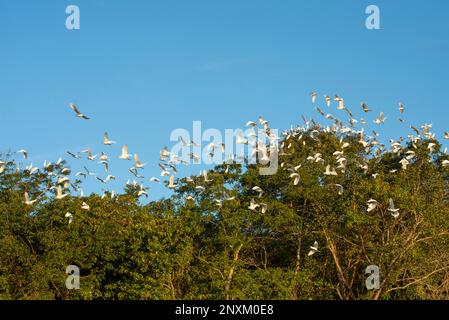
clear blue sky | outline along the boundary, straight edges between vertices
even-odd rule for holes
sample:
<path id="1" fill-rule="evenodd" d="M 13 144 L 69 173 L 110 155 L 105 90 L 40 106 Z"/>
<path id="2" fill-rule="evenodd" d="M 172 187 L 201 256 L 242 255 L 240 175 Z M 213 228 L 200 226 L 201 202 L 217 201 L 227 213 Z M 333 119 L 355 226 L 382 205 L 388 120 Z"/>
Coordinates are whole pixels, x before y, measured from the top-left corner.
<path id="1" fill-rule="evenodd" d="M 149 163 L 145 173 L 147 177 L 160 174 L 157 164 L 159 148 L 169 144 L 169 133 L 176 128 L 191 129 L 193 120 L 201 120 L 204 128 L 238 128 L 261 115 L 270 120 L 272 127 L 284 129 L 300 122 L 300 114 L 318 117 L 311 106 L 309 92 L 316 90 L 319 94 L 342 95 L 350 108 L 357 111 L 362 100 L 377 112 L 384 111 L 391 122 L 385 126 L 384 134 L 395 138 L 408 133 L 407 126 L 396 122 L 398 101 L 404 102 L 407 109 L 404 118 L 415 124 L 432 123 L 437 134 L 449 129 L 449 44 L 449 0 L 415 1 L 403 0 L 387 1 L 339 0 L 303 1 L 203 0 L 181 1 L 102 1 L 98 0 L 50 1 L 3 1 L 0 5 L 0 71 L 1 151 L 14 150 L 24 147 L 31 153 L 31 161 L 39 165 L 46 159 L 54 161 L 67 150 L 77 151 L 90 146 L 97 152 L 105 149 L 101 145 L 103 131 L 107 130 L 112 140 L 129 144 L 131 153 L 138 152 L 143 161 Z M 366 30 L 365 25 L 365 8 L 370 4 L 377 4 L 381 11 L 381 30 Z M 69 31 L 65 28 L 66 5 L 77 4 L 81 12 L 81 30 Z M 77 119 L 67 105 L 71 102 L 77 104 L 81 111 L 92 117 L 91 122 Z M 112 170 L 126 182 L 126 166 L 118 162 Z M 149 191 L 157 196 L 163 193 L 162 188 L 154 187 Z M 98 184 L 91 183 L 89 189 L 98 190 Z M 116 158 L 118 151 L 116 147 L 111 155 Z"/>

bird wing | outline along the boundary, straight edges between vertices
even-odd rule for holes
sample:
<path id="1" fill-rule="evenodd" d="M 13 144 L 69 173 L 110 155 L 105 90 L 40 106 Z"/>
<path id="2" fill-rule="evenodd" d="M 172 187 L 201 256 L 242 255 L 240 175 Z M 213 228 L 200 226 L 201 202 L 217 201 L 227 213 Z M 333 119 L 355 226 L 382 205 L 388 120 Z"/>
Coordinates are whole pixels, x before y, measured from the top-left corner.
<path id="1" fill-rule="evenodd" d="M 410 128 L 416 132 L 418 136 L 419 134 L 420 136 L 420 131 L 415 127 L 411 125 Z"/>
<path id="2" fill-rule="evenodd" d="M 62 188 L 59 184 L 56 189 L 57 195 L 57 197 L 60 197 L 62 194 Z"/>
<path id="3" fill-rule="evenodd" d="M 70 102 L 70 107 L 77 115 L 81 114 L 79 110 L 77 108 L 75 104 L 71 103 Z"/>
<path id="4" fill-rule="evenodd" d="M 128 150 L 128 146 L 126 145 L 125 144 L 122 148 L 122 157 L 123 157 L 127 156 Z"/>
<path id="5" fill-rule="evenodd" d="M 136 165 L 140 165 L 141 164 L 139 158 L 138 154 L 136 152 L 134 155 L 134 158 Z"/>
<path id="6" fill-rule="evenodd" d="M 394 210 L 395 208 L 394 202 L 393 199 L 390 198 L 389 201 L 389 208 L 390 210 Z"/>

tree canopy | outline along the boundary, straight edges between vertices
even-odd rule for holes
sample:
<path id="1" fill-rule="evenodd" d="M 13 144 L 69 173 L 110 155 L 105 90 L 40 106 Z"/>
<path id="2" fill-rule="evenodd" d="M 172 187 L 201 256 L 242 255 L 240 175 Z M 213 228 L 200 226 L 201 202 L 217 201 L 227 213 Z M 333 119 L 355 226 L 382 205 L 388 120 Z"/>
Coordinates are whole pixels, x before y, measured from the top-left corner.
<path id="1" fill-rule="evenodd" d="M 449 295 L 449 220 L 448 197 L 449 168 L 441 163 L 449 158 L 435 137 L 412 139 L 400 147 L 375 149 L 376 144 L 364 145 L 362 135 L 326 129 L 315 124 L 310 128 L 286 131 L 281 138 L 280 166 L 275 175 L 259 175 L 260 164 L 223 163 L 208 171 L 207 183 L 202 175 L 178 179 L 173 196 L 144 204 L 139 201 L 138 190 L 131 185 L 116 197 L 93 195 L 79 197 L 70 194 L 62 199 L 55 199 L 53 191 L 68 165 L 65 161 L 51 164 L 32 173 L 26 169 L 17 169 L 17 161 L 7 154 L 2 155 L 3 171 L 0 175 L 0 299 L 447 299 Z M 80 290 L 68 290 L 65 285 L 67 265 L 77 265 L 80 269 Z M 381 283 L 378 289 L 370 290 L 364 285 L 368 275 L 364 272 L 369 265 L 379 266 Z M 24 192 L 32 199 L 40 199 L 31 205 L 24 203 Z M 394 216 L 390 201 L 394 201 L 399 215 Z M 375 200 L 372 210 L 367 210 L 369 200 Z M 316 240 L 318 247 L 316 252 L 309 253 Z M 90 204 L 89 211 L 81 208 L 83 202 Z M 254 192 L 253 186 L 259 186 L 263 193 Z M 251 202 L 257 205 L 255 209 L 248 209 Z M 400 161 L 408 156 L 406 166 Z M 74 187 L 82 182 L 78 180 L 73 182 Z M 197 185 L 207 186 L 202 191 Z M 68 212 L 73 216 L 69 223 Z"/>

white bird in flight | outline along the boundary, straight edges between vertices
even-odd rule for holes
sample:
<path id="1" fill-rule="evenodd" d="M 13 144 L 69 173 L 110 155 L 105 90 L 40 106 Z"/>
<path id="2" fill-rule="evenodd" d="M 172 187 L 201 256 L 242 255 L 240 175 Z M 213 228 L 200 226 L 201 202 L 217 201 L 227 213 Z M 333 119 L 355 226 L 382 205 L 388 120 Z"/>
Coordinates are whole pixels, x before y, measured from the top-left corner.
<path id="1" fill-rule="evenodd" d="M 31 175 L 38 171 L 40 169 L 36 167 L 35 166 L 34 168 L 32 164 L 31 164 L 25 168 L 29 173 Z"/>
<path id="2" fill-rule="evenodd" d="M 37 199 L 31 200 L 30 199 L 28 192 L 26 192 L 24 193 L 25 203 L 27 205 L 33 205 L 36 201 L 37 203 Z"/>
<path id="3" fill-rule="evenodd" d="M 62 186 L 60 185 L 59 184 L 56 188 L 56 194 L 55 198 L 58 200 L 60 200 L 64 198 L 70 194 L 68 193 L 63 193 Z"/>
<path id="4" fill-rule="evenodd" d="M 325 100 L 328 107 L 332 106 L 331 105 L 331 98 L 327 95 L 323 96 L 325 97 Z"/>
<path id="5" fill-rule="evenodd" d="M 177 187 L 178 186 L 174 184 L 174 175 L 170 175 L 169 180 L 168 188 L 171 189 L 173 189 Z"/>
<path id="6" fill-rule="evenodd" d="M 313 245 L 314 246 L 310 246 L 310 251 L 308 252 L 308 256 L 311 256 L 315 254 L 318 250 L 318 243 L 316 240 Z"/>
<path id="7" fill-rule="evenodd" d="M 106 131 L 104 134 L 103 140 L 103 144 L 106 145 L 111 145 L 116 143 L 116 141 L 113 141 L 109 140 L 108 134 Z"/>
<path id="8" fill-rule="evenodd" d="M 188 154 L 189 158 L 194 160 L 194 162 L 198 162 L 202 159 L 201 158 L 198 154 L 191 152 L 193 153 L 190 153 Z"/>
<path id="9" fill-rule="evenodd" d="M 96 155 L 92 155 L 91 148 L 89 148 L 80 152 L 85 153 L 87 153 L 87 158 L 88 160 L 92 161 L 98 156 Z"/>
<path id="10" fill-rule="evenodd" d="M 332 169 L 330 165 L 327 165 L 324 174 L 328 176 L 337 176 L 337 173 L 333 167 Z"/>
<path id="11" fill-rule="evenodd" d="M 258 120 L 260 125 L 268 125 L 268 120 L 264 120 L 261 115 L 260 117 L 259 115 Z"/>
<path id="12" fill-rule="evenodd" d="M 253 211 L 259 207 L 260 205 L 256 203 L 254 199 L 251 199 L 250 202 L 250 206 L 249 204 L 248 209 L 252 210 Z"/>
<path id="13" fill-rule="evenodd" d="M 69 212 L 68 211 L 65 215 L 66 218 L 68 218 L 68 222 L 69 224 L 73 222 L 73 215 Z"/>
<path id="14" fill-rule="evenodd" d="M 142 183 L 139 187 L 139 192 L 138 190 L 137 196 L 139 197 L 143 195 L 146 197 L 148 197 L 148 193 L 146 192 L 147 188 L 144 187 Z"/>
<path id="15" fill-rule="evenodd" d="M 345 109 L 344 100 L 344 99 L 338 96 L 336 96 L 334 100 L 338 102 L 338 104 L 337 109 L 339 110 L 343 110 Z"/>
<path id="16" fill-rule="evenodd" d="M 236 138 L 236 144 L 248 144 L 248 139 L 245 139 L 242 133 L 243 132 L 238 132 Z"/>
<path id="17" fill-rule="evenodd" d="M 388 210 L 394 218 L 398 218 L 399 216 L 399 209 L 395 207 L 393 199 L 390 198 L 389 201 L 389 205 Z"/>
<path id="18" fill-rule="evenodd" d="M 261 198 L 264 192 L 259 186 L 255 186 L 251 189 L 254 191 L 258 192 L 258 197 Z"/>
<path id="19" fill-rule="evenodd" d="M 203 170 L 202 173 L 204 181 L 204 182 L 208 183 L 206 182 L 212 182 L 213 180 L 208 178 L 207 170 Z"/>
<path id="20" fill-rule="evenodd" d="M 201 194 L 207 189 L 203 186 L 200 185 L 195 187 L 196 190 L 200 190 L 200 193 L 198 194 Z"/>
<path id="21" fill-rule="evenodd" d="M 67 155 L 68 154 L 72 157 L 76 159 L 79 159 L 80 157 L 80 155 L 78 154 L 72 153 L 74 152 L 67 151 Z"/>
<path id="22" fill-rule="evenodd" d="M 67 177 L 66 176 L 59 178 L 56 184 L 58 185 L 62 185 L 70 181 L 71 180 Z"/>
<path id="23" fill-rule="evenodd" d="M 312 161 L 316 163 L 321 162 L 319 161 L 324 161 L 321 156 L 323 155 L 321 153 L 317 153 L 315 154 L 313 155 L 315 156 L 308 156 L 307 159 L 308 161 Z"/>
<path id="24" fill-rule="evenodd" d="M 383 113 L 384 112 L 380 112 L 379 116 L 376 117 L 374 121 L 374 123 L 378 124 L 379 125 L 384 124 L 386 119 L 386 118 Z"/>
<path id="25" fill-rule="evenodd" d="M 365 102 L 361 102 L 361 106 L 362 110 L 366 113 L 370 111 L 371 111 L 368 106 L 367 106 Z"/>
<path id="26" fill-rule="evenodd" d="M 290 178 L 293 178 L 294 179 L 293 183 L 295 186 L 298 185 L 298 184 L 300 180 L 300 175 L 297 173 L 295 172 L 290 174 Z"/>
<path id="27" fill-rule="evenodd" d="M 316 101 L 317 93 L 315 92 L 311 92 L 310 94 L 312 101 L 313 105 Z"/>
<path id="28" fill-rule="evenodd" d="M 139 175 L 138 170 L 136 168 L 132 167 L 128 169 L 129 172 L 133 174 L 136 178 L 144 178 L 143 176 Z"/>
<path id="29" fill-rule="evenodd" d="M 24 158 L 24 159 L 28 159 L 29 154 L 28 153 L 25 149 L 21 149 L 16 152 L 18 153 L 22 153 Z"/>
<path id="30" fill-rule="evenodd" d="M 125 160 L 129 160 L 131 159 L 131 155 L 128 152 L 128 147 L 126 144 L 122 147 L 121 156 L 120 154 L 119 159 Z"/>
<path id="31" fill-rule="evenodd" d="M 367 207 L 367 212 L 370 212 L 377 208 L 378 203 L 377 200 L 371 199 L 367 201 L 368 209 Z"/>
<path id="32" fill-rule="evenodd" d="M 83 114 L 79 111 L 75 104 L 71 103 L 70 104 L 70 108 L 76 113 L 77 117 L 87 120 L 91 119 L 90 118 Z"/>
<path id="33" fill-rule="evenodd" d="M 134 156 L 135 166 L 137 169 L 141 169 L 145 167 L 146 163 L 141 163 L 141 162 L 137 153 L 135 153 Z"/>
<path id="34" fill-rule="evenodd" d="M 402 169 L 405 170 L 407 169 L 407 166 L 411 163 L 405 158 L 402 159 L 398 162 L 402 165 Z"/>

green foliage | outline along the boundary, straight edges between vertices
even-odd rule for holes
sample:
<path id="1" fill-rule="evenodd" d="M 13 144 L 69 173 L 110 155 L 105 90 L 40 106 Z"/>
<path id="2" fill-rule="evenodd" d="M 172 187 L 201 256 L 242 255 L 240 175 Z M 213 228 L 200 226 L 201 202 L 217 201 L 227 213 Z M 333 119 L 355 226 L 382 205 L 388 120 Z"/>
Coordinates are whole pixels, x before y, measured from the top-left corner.
<path id="1" fill-rule="evenodd" d="M 304 135 L 305 145 L 293 136 L 285 138 L 284 145 L 291 144 L 287 152 L 279 157 L 284 166 L 273 176 L 259 176 L 258 166 L 220 165 L 210 172 L 206 190 L 200 194 L 194 184 L 181 179 L 174 197 L 140 205 L 135 192 L 128 190 L 113 200 L 95 195 L 81 198 L 71 196 L 55 201 L 48 189 L 56 183 L 50 172 L 59 173 L 65 164 L 53 165 L 32 175 L 24 171 L 15 171 L 15 163 L 5 156 L 6 167 L 0 178 L 0 299 L 447 299 L 449 295 L 449 251 L 448 168 L 441 167 L 441 161 L 449 158 L 438 150 L 429 155 L 426 141 L 421 141 L 416 147 L 408 146 L 401 153 L 414 149 L 416 157 L 406 170 L 401 169 L 399 156 L 388 151 L 375 158 L 350 136 L 343 139 L 351 144 L 345 151 L 347 162 L 346 172 L 333 176 L 324 176 L 325 164 L 333 162 L 333 154 L 341 145 L 339 136 L 324 131 L 313 137 Z M 381 288 L 370 292 L 365 286 L 365 267 L 376 264 L 381 270 Z M 65 269 L 69 265 L 77 265 L 81 271 L 81 290 L 67 290 Z M 248 205 L 252 197 L 268 205 L 266 214 L 249 210 Z M 294 185 L 287 169 L 300 164 L 300 184 Z M 389 197 L 400 210 L 400 217 L 395 220 L 387 210 Z M 367 214 L 366 201 L 372 198 L 380 202 L 377 209 Z M 39 201 L 30 207 L 24 204 L 23 195 L 26 190 L 32 199 L 39 197 Z M 325 162 L 311 163 L 306 158 L 320 152 Z M 320 250 L 313 256 L 306 255 L 314 241 L 318 241 Z M 236 197 L 231 201 L 223 200 L 221 208 L 216 205 L 215 199 L 222 199 L 224 194 Z M 265 192 L 259 200 L 251 187 L 260 186 Z M 81 210 L 84 201 L 90 204 L 91 211 Z M 73 222 L 69 224 L 65 212 L 73 213 Z M 344 193 L 338 194 L 335 184 L 343 185 Z M 364 163 L 369 164 L 367 173 L 359 166 Z M 202 177 L 193 177 L 196 183 L 203 183 Z M 194 196 L 194 200 L 185 200 L 188 195 Z"/>

